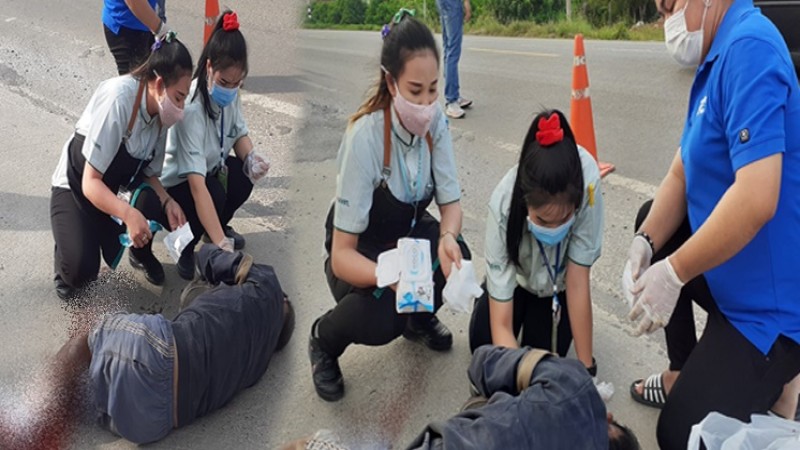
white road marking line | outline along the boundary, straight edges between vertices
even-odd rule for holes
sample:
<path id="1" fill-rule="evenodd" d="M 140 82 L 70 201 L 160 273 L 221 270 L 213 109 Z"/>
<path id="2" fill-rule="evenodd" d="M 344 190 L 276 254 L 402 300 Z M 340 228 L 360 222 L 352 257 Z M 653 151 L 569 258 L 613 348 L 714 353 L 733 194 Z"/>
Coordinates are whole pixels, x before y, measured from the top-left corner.
<path id="1" fill-rule="evenodd" d="M 273 98 L 266 95 L 247 93 L 242 94 L 242 101 L 254 103 L 266 109 L 289 116 L 295 119 L 303 119 L 305 116 L 303 108 L 294 104 Z"/>
<path id="2" fill-rule="evenodd" d="M 657 186 L 635 179 L 612 173 L 603 178 L 603 182 L 610 185 L 630 190 L 644 196 L 651 198 L 654 196 L 657 189 Z M 491 145 L 495 146 L 503 150 L 514 154 L 518 154 L 521 146 L 501 141 L 492 140 Z M 463 134 L 469 131 L 462 128 L 457 127 L 450 125 L 451 130 L 456 130 Z"/>
<path id="3" fill-rule="evenodd" d="M 11 17 L 4 20 L 6 21 L 4 22 L 9 23 L 13 21 L 16 20 L 16 17 Z"/>
<path id="4" fill-rule="evenodd" d="M 559 57 L 559 54 L 550 53 L 532 52 L 525 51 L 505 50 L 499 49 L 481 48 L 471 47 L 466 50 L 474 51 L 492 53 L 502 54 L 523 56 L 544 57 Z"/>

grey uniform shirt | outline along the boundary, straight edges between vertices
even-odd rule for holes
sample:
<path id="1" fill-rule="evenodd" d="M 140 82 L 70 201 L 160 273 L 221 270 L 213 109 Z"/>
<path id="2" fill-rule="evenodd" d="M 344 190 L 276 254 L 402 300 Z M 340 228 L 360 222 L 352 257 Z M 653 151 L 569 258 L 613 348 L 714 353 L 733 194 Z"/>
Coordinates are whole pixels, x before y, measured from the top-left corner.
<path id="1" fill-rule="evenodd" d="M 388 179 L 389 190 L 399 200 L 407 203 L 427 197 L 433 193 L 437 204 L 444 205 L 460 200 L 461 192 L 458 180 L 451 137 L 444 114 L 439 110 L 434 117 L 430 131 L 433 141 L 434 150 L 430 152 L 425 138 L 413 136 L 399 122 L 393 108 L 389 108 L 392 112 L 391 155 L 391 174 Z M 339 230 L 354 234 L 360 234 L 367 228 L 374 190 L 378 187 L 382 179 L 384 147 L 384 110 L 379 110 L 361 117 L 348 128 L 341 143 L 338 154 L 338 170 L 336 188 L 334 226 Z"/>
<path id="2" fill-rule="evenodd" d="M 192 82 L 189 97 L 192 101 L 185 106 L 184 119 L 169 129 L 166 147 L 166 155 L 161 182 L 167 189 L 186 181 L 188 174 L 197 174 L 205 176 L 221 165 L 237 141 L 248 134 L 248 129 L 241 111 L 241 95 L 237 95 L 236 99 L 228 106 L 221 108 L 212 100 L 212 108 L 217 114 L 216 120 L 210 119 L 204 107 L 201 94 L 195 97 L 197 78 Z M 222 146 L 220 146 L 221 129 L 222 131 Z"/>
<path id="3" fill-rule="evenodd" d="M 116 155 L 127 129 L 140 82 L 128 74 L 103 81 L 94 93 L 76 124 L 75 133 L 85 136 L 82 153 L 88 163 L 100 173 L 105 173 Z M 142 98 L 137 117 L 126 147 L 129 154 L 136 159 L 154 158 L 143 170 L 144 177 L 159 176 L 163 165 L 167 130 L 163 130 L 158 116 L 150 116 L 146 110 L 146 93 Z M 69 148 L 72 137 L 64 144 L 60 160 L 51 180 L 51 186 L 69 189 L 67 170 Z"/>
<path id="4" fill-rule="evenodd" d="M 487 265 L 487 285 L 490 296 L 499 301 L 508 301 L 512 299 L 515 288 L 519 286 L 540 297 L 550 297 L 553 292 L 552 282 L 536 241 L 525 225 L 520 246 L 519 257 L 521 266 L 517 267 L 509 258 L 506 246 L 506 234 L 512 194 L 517 172 L 516 164 L 506 174 L 495 189 L 488 206 L 488 214 L 486 224 L 485 257 Z M 579 154 L 582 165 L 585 190 L 581 207 L 576 213 L 575 221 L 560 247 L 559 266 L 568 259 L 581 266 L 591 266 L 599 257 L 601 253 L 603 230 L 603 200 L 600 184 L 600 175 L 596 160 L 584 149 L 579 146 Z M 556 260 L 556 246 L 544 246 L 546 257 L 552 268 Z M 556 278 L 558 291 L 564 291 L 565 271 L 560 271 Z"/>

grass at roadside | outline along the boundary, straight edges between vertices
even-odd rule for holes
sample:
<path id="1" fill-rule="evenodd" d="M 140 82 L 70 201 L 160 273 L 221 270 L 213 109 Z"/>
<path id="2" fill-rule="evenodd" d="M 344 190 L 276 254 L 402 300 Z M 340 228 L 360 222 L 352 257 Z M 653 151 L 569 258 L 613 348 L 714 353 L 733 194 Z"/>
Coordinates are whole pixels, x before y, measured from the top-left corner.
<path id="1" fill-rule="evenodd" d="M 571 38 L 580 32 L 586 39 L 613 40 L 656 41 L 663 41 L 663 30 L 660 24 L 656 23 L 645 24 L 631 27 L 622 23 L 598 28 L 593 26 L 583 19 L 578 19 L 571 21 L 562 20 L 554 22 L 539 24 L 532 22 L 512 22 L 508 24 L 502 24 L 495 19 L 482 17 L 468 24 L 465 28 L 465 34 L 492 36 L 539 38 Z M 313 29 L 363 30 L 379 31 L 381 27 L 376 25 L 333 25 L 306 23 L 304 28 Z M 440 25 L 428 23 L 439 32 Z"/>

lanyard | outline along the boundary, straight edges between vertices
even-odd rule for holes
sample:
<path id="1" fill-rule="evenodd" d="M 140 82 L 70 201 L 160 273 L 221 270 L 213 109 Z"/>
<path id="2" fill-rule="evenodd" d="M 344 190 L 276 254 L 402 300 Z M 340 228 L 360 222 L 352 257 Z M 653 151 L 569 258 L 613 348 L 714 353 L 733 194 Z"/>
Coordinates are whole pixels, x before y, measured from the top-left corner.
<path id="1" fill-rule="evenodd" d="M 220 150 L 220 160 L 219 165 L 221 166 L 225 164 L 224 138 L 224 127 L 223 129 L 224 121 L 224 108 L 221 108 L 220 117 L 220 136 L 219 140 Z"/>
<path id="2" fill-rule="evenodd" d="M 422 172 L 423 154 L 422 149 L 419 149 L 417 169 L 416 192 L 412 192 L 411 188 L 406 175 L 408 169 L 405 163 L 405 157 L 402 153 L 397 155 L 400 165 L 400 171 L 403 184 L 407 196 L 411 197 L 411 203 L 414 208 L 414 216 L 413 216 L 410 229 L 413 230 L 416 224 L 417 208 L 420 200 L 423 195 L 421 188 L 423 188 L 422 177 Z"/>
<path id="3" fill-rule="evenodd" d="M 556 253 L 555 264 L 552 268 L 552 270 L 542 244 L 537 238 L 536 240 L 540 253 L 544 261 L 547 272 L 552 282 L 553 289 L 552 306 L 552 324 L 551 349 L 553 352 L 557 352 L 557 328 L 560 322 L 561 312 L 561 306 L 558 297 L 557 276 L 559 272 L 560 252 L 560 242 L 556 247 Z"/>

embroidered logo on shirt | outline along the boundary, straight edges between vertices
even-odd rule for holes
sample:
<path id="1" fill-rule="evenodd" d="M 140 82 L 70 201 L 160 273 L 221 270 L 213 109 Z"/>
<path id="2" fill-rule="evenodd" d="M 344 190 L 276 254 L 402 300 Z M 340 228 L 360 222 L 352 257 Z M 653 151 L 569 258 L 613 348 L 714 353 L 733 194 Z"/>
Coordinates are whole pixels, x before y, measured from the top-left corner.
<path id="1" fill-rule="evenodd" d="M 349 206 L 349 200 L 341 198 L 337 198 L 337 203 L 338 203 L 344 206 Z"/>
<path id="2" fill-rule="evenodd" d="M 705 113 L 707 101 L 707 96 L 704 96 L 701 100 L 696 113 L 696 117 L 701 115 Z"/>
<path id="3" fill-rule="evenodd" d="M 750 140 L 750 136 L 749 129 L 745 128 L 746 129 L 742 129 L 739 133 L 739 137 L 740 143 L 744 144 Z"/>

